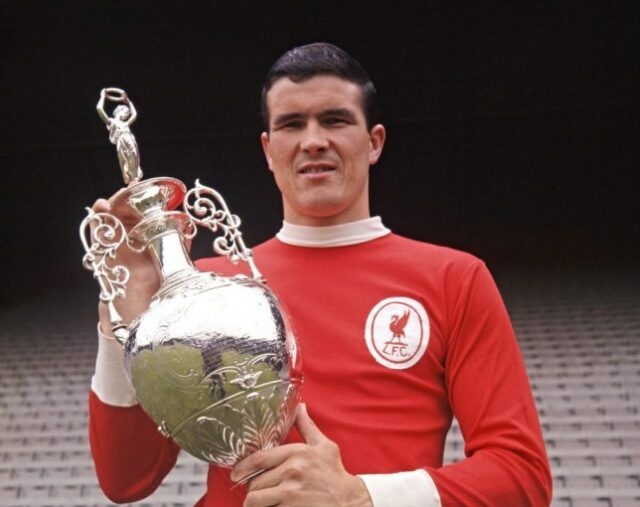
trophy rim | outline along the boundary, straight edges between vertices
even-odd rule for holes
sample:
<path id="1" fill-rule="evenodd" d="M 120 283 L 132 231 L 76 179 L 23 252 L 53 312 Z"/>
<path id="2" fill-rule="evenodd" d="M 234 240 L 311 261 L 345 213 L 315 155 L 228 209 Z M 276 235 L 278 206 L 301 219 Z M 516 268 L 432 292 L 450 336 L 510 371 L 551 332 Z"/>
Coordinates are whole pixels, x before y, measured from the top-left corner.
<path id="1" fill-rule="evenodd" d="M 155 178 L 145 179 L 120 190 L 109 199 L 108 201 L 112 208 L 122 205 L 130 206 L 127 202 L 132 195 L 148 188 L 160 186 L 167 188 L 170 192 L 167 202 L 166 211 L 170 211 L 175 209 L 181 205 L 187 190 L 185 184 L 181 181 L 175 178 L 167 177 L 157 177 Z"/>

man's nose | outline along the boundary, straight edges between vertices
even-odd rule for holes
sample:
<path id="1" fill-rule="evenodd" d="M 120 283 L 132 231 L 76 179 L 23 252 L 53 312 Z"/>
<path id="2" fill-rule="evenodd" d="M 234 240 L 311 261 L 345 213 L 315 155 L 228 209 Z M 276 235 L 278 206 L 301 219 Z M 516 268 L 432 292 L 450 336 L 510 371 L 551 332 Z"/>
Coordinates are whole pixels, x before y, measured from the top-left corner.
<path id="1" fill-rule="evenodd" d="M 311 124 L 310 123 L 305 130 L 301 143 L 301 149 L 311 155 L 323 152 L 328 148 L 329 142 L 326 134 L 320 126 Z"/>

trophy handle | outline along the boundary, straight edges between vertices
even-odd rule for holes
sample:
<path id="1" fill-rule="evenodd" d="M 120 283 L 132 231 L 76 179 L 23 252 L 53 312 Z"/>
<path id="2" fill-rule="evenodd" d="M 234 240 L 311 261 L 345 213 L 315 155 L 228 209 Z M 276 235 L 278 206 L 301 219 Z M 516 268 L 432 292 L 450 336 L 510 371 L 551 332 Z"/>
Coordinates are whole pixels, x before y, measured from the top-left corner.
<path id="1" fill-rule="evenodd" d="M 254 279 L 261 282 L 265 281 L 254 261 L 251 250 L 245 246 L 239 227 L 242 222 L 237 215 L 231 214 L 225 201 L 219 193 L 211 188 L 200 184 L 199 180 L 195 180 L 195 187 L 189 190 L 185 195 L 183 205 L 185 211 L 196 224 L 210 229 L 214 233 L 220 230 L 223 235 L 216 238 L 213 242 L 213 249 L 217 254 L 227 256 L 235 265 L 240 259 L 248 263 Z"/>
<path id="2" fill-rule="evenodd" d="M 120 220 L 111 214 L 102 212 L 96 213 L 90 208 L 86 208 L 88 213 L 80 225 L 80 236 L 85 252 L 82 262 L 84 268 L 92 272 L 100 287 L 99 299 L 107 304 L 112 331 L 118 342 L 124 345 L 128 337 L 128 328 L 116 308 L 113 301 L 117 297 L 124 297 L 126 293 L 125 288 L 130 276 L 129 270 L 123 265 L 112 266 L 108 264 L 109 259 L 114 259 L 117 250 L 125 241 L 130 248 L 131 245 L 124 226 Z"/>

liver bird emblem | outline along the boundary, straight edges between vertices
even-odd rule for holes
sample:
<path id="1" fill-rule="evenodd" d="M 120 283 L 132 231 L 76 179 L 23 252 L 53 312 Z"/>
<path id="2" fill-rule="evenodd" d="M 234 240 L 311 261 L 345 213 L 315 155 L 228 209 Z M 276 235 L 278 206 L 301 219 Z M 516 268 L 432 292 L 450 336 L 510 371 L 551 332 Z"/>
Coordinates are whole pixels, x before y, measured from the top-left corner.
<path id="1" fill-rule="evenodd" d="M 408 322 L 410 314 L 410 310 L 406 310 L 402 316 L 396 315 L 391 315 L 391 321 L 389 327 L 393 334 L 393 338 L 398 338 L 405 337 L 405 333 L 404 330 Z"/>

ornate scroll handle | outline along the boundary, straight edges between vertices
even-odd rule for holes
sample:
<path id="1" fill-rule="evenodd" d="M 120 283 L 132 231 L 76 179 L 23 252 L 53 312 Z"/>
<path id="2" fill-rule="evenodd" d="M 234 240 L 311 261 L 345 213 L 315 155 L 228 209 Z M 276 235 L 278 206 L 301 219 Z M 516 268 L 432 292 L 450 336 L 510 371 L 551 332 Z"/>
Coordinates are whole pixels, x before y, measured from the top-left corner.
<path id="1" fill-rule="evenodd" d="M 250 249 L 245 246 L 239 226 L 241 222 L 238 216 L 231 214 L 225 201 L 219 193 L 211 188 L 200 184 L 199 180 L 195 180 L 195 187 L 186 193 L 183 204 L 185 211 L 196 224 L 210 229 L 214 233 L 220 231 L 224 234 L 213 241 L 213 249 L 217 254 L 227 256 L 235 265 L 240 259 L 248 263 L 254 279 L 264 281 L 263 277 L 255 263 Z"/>
<path id="2" fill-rule="evenodd" d="M 86 207 L 88 214 L 80 225 L 80 237 L 86 253 L 83 257 L 83 267 L 92 272 L 100 287 L 100 300 L 107 304 L 113 333 L 118 341 L 123 344 L 128 337 L 128 329 L 113 302 L 116 297 L 122 297 L 126 295 L 125 287 L 130 275 L 129 270 L 124 266 L 120 265 L 110 266 L 108 261 L 115 258 L 116 251 L 125 241 L 129 246 L 129 239 L 123 224 L 119 219 L 109 213 L 97 213 Z"/>

